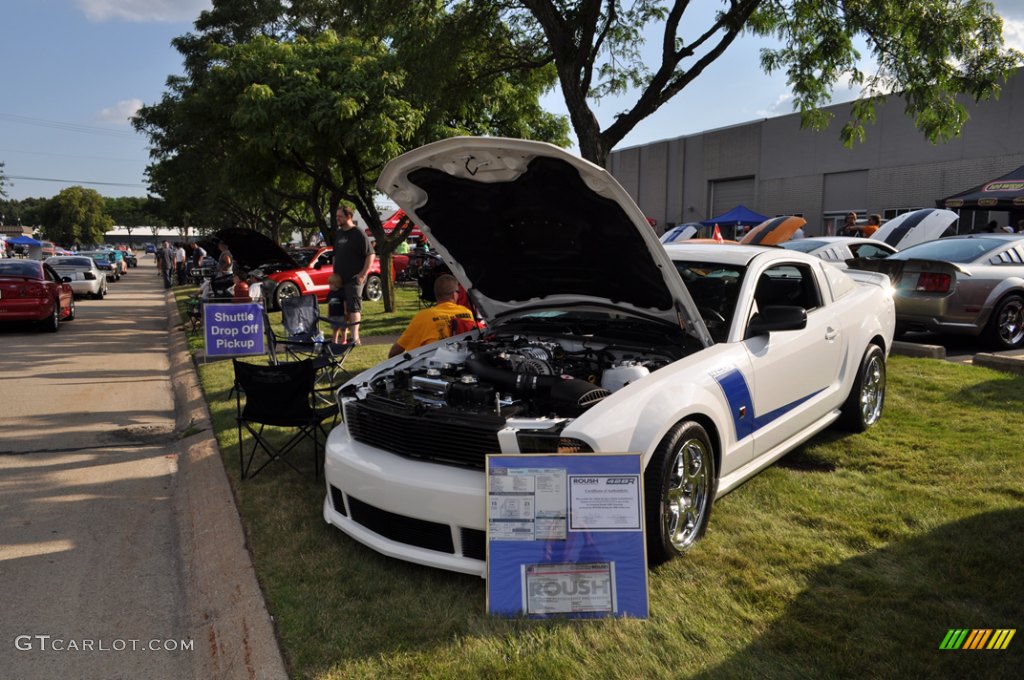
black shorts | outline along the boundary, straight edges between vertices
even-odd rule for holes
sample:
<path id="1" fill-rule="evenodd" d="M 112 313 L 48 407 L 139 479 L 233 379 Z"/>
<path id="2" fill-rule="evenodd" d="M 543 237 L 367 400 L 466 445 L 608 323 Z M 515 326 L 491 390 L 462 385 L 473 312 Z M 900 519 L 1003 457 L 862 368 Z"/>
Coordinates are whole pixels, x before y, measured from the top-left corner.
<path id="1" fill-rule="evenodd" d="M 346 314 L 349 314 L 361 312 L 362 306 L 361 307 L 364 283 L 359 283 L 354 279 L 350 279 L 344 283 L 343 289 L 344 291 Z"/>

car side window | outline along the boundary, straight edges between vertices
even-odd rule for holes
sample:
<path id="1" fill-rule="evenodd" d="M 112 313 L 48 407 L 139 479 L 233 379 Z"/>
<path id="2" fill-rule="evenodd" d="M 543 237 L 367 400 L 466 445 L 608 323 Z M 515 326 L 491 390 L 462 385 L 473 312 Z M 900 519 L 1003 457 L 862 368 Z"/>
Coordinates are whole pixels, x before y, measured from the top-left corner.
<path id="1" fill-rule="evenodd" d="M 761 273 L 756 286 L 754 296 L 758 309 L 762 309 L 766 306 L 784 305 L 801 307 L 808 312 L 821 306 L 821 295 L 813 271 L 807 266 L 800 264 L 785 264 L 772 267 Z"/>
<path id="2" fill-rule="evenodd" d="M 870 259 L 886 259 L 891 253 L 890 251 L 878 246 L 871 244 L 862 244 L 850 247 L 855 257 Z"/>
<path id="3" fill-rule="evenodd" d="M 49 265 L 44 264 L 43 268 L 46 279 L 55 283 L 60 283 L 61 281 L 60 277 L 56 273 Z"/>
<path id="4" fill-rule="evenodd" d="M 318 258 L 317 263 L 325 267 L 331 265 L 333 261 L 333 250 L 322 253 Z"/>

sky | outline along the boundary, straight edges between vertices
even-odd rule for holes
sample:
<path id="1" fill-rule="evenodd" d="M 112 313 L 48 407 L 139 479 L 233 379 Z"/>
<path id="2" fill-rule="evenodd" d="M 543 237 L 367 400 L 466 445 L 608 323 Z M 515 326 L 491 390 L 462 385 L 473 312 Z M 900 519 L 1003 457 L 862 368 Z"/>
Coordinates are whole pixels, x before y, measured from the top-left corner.
<path id="1" fill-rule="evenodd" d="M 181 58 L 170 41 L 192 30 L 197 14 L 210 7 L 210 0 L 4 0 L 0 8 L 0 63 L 3 67 L 0 83 L 0 159 L 10 183 L 6 188 L 9 198 L 52 197 L 68 186 L 81 185 L 107 196 L 146 196 L 145 169 L 149 161 L 147 138 L 133 130 L 128 119 L 140 106 L 160 101 L 168 76 L 182 73 Z M 744 36 L 678 96 L 638 125 L 616 148 L 623 148 L 793 112 L 784 75 L 767 76 L 759 69 L 758 50 L 769 43 L 762 39 Z M 1008 45 L 1024 50 L 1024 0 L 994 0 L 1004 20 L 1004 38 Z M 602 101 L 597 114 L 603 126 L 627 106 L 625 101 Z M 567 112 L 557 89 L 543 98 L 546 109 L 558 113 Z M 720 4 L 715 0 L 698 0 L 693 5 L 707 13 Z M 835 101 L 849 101 L 857 94 L 843 88 L 835 93 Z"/>

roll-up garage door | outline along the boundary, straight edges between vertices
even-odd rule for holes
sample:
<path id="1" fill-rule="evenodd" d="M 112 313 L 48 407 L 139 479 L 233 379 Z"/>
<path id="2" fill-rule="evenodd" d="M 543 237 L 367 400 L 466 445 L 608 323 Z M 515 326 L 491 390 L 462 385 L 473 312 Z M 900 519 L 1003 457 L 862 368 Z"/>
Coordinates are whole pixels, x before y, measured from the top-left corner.
<path id="1" fill-rule="evenodd" d="M 735 179 L 712 181 L 710 186 L 711 196 L 709 203 L 711 207 L 710 216 L 719 215 L 734 208 L 740 203 L 750 208 L 755 202 L 755 179 L 751 177 Z"/>

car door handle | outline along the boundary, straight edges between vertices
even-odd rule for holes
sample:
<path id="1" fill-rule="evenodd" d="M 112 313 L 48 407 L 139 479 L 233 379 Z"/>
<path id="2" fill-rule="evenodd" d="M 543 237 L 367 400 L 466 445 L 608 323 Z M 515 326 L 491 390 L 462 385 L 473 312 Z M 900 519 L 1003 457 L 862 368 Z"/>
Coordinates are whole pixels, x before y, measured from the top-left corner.
<path id="1" fill-rule="evenodd" d="M 825 339 L 831 343 L 838 335 L 838 331 L 837 331 L 831 327 L 827 327 L 825 335 Z"/>

